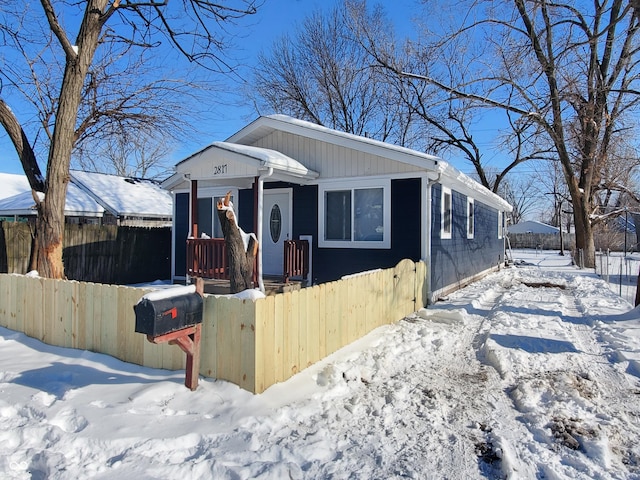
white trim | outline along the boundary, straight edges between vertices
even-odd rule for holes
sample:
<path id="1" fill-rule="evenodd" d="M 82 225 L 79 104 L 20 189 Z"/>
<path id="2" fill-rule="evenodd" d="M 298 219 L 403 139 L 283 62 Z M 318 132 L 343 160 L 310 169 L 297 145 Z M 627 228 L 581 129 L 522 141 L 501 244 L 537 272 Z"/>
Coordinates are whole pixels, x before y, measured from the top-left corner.
<path id="1" fill-rule="evenodd" d="M 259 117 L 248 125 L 229 137 L 225 142 L 234 143 L 253 143 L 255 134 L 261 137 L 265 135 L 261 130 L 271 131 L 275 130 L 289 133 L 295 135 L 323 141 L 329 144 L 340 146 L 415 166 L 421 169 L 431 170 L 436 168 L 440 159 L 431 155 L 369 138 L 335 130 L 306 121 L 297 119 L 284 115 L 271 115 Z"/>
<path id="2" fill-rule="evenodd" d="M 475 234 L 475 216 L 474 199 L 470 197 L 467 197 L 466 230 L 466 239 L 473 239 Z"/>
<path id="3" fill-rule="evenodd" d="M 318 246 L 321 248 L 343 248 L 388 249 L 391 247 L 391 180 L 388 176 L 378 178 L 358 178 L 335 180 L 320 183 L 318 187 Z M 348 240 L 344 241 L 332 240 L 325 240 L 325 192 L 348 190 L 352 192 L 352 199 L 354 190 L 365 189 L 370 188 L 383 188 L 383 241 L 364 241 Z M 353 213 L 353 200 L 352 202 L 352 218 L 351 227 L 354 228 Z"/>
<path id="4" fill-rule="evenodd" d="M 291 240 L 293 235 L 293 188 L 277 188 L 273 189 L 265 188 L 264 191 L 264 195 L 275 194 L 288 194 L 288 216 L 289 220 L 288 222 L 287 229 L 289 233 L 287 240 Z"/>
<path id="5" fill-rule="evenodd" d="M 453 223 L 453 199 L 452 192 L 451 188 L 445 186 L 441 184 L 441 218 L 440 239 L 452 239 Z M 447 195 L 449 198 L 448 212 L 449 228 L 447 232 L 445 229 L 445 220 L 447 211 L 445 209 L 445 199 Z"/>
<path id="6" fill-rule="evenodd" d="M 504 216 L 503 211 L 499 210 L 498 211 L 498 226 L 497 224 L 498 232 L 498 239 L 502 239 L 503 238 L 504 230 L 504 219 L 503 221 Z"/>
<path id="7" fill-rule="evenodd" d="M 345 147 L 407 165 L 412 165 L 420 170 L 444 175 L 455 191 L 475 198 L 490 206 L 510 212 L 513 208 L 503 199 L 458 170 L 447 162 L 437 157 L 417 151 L 368 138 L 342 132 L 308 122 L 283 115 L 261 116 L 229 137 L 226 142 L 252 145 L 256 140 L 276 131 L 286 132 L 298 136 L 309 138 L 330 144 Z"/>
<path id="8" fill-rule="evenodd" d="M 431 201 L 430 203 L 431 185 L 428 176 L 424 175 L 420 177 L 421 183 L 421 211 L 420 220 L 421 246 L 420 251 L 421 259 L 429 266 L 430 246 L 430 222 L 431 214 L 430 209 Z"/>
<path id="9" fill-rule="evenodd" d="M 307 240 L 309 243 L 309 256 L 308 260 L 309 264 L 309 272 L 306 280 L 307 282 L 307 286 L 313 285 L 313 235 L 299 235 L 300 240 Z"/>

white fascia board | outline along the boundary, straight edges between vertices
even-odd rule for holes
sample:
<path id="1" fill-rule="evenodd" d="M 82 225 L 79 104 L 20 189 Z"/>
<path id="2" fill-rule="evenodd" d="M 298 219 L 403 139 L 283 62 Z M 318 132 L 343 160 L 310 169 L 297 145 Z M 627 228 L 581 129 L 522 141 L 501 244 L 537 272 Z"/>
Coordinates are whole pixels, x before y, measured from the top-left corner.
<path id="1" fill-rule="evenodd" d="M 188 180 L 184 176 L 184 175 L 176 172 L 166 179 L 161 183 L 161 187 L 166 190 L 171 191 L 183 188 L 188 189 Z"/>
<path id="2" fill-rule="evenodd" d="M 490 206 L 506 212 L 510 212 L 514 209 L 508 202 L 479 183 L 463 173 L 448 164 L 447 162 L 441 161 L 439 164 L 439 169 L 442 176 L 440 183 L 450 188 L 455 191 L 480 201 Z"/>
<path id="3" fill-rule="evenodd" d="M 299 120 L 283 115 L 273 115 L 259 118 L 226 140 L 231 143 L 242 143 L 255 132 L 261 128 L 266 128 L 271 131 L 276 130 L 322 141 L 335 145 L 344 147 L 418 167 L 427 170 L 435 169 L 439 161 L 437 157 L 403 147 L 356 135 L 342 132 L 308 122 Z"/>
<path id="4" fill-rule="evenodd" d="M 508 212 L 512 212 L 512 206 L 503 199 L 438 157 L 376 140 L 342 132 L 308 122 L 283 115 L 261 116 L 226 140 L 231 143 L 242 143 L 251 137 L 261 129 L 271 132 L 275 130 L 311 138 L 378 156 L 402 163 L 414 166 L 429 173 L 434 172 L 446 178 L 452 189 L 468 196 L 480 200 L 489 205 Z M 430 179 L 437 180 L 430 175 Z"/>

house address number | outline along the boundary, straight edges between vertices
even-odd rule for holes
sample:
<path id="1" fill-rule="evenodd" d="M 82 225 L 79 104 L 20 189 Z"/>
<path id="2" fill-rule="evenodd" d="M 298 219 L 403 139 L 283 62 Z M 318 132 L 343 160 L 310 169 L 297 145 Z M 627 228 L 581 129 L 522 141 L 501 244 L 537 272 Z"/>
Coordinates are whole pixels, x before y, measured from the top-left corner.
<path id="1" fill-rule="evenodd" d="M 216 175 L 221 175 L 226 174 L 228 169 L 228 165 L 226 164 L 222 164 L 224 165 L 218 165 L 214 166 L 214 170 L 213 174 Z"/>

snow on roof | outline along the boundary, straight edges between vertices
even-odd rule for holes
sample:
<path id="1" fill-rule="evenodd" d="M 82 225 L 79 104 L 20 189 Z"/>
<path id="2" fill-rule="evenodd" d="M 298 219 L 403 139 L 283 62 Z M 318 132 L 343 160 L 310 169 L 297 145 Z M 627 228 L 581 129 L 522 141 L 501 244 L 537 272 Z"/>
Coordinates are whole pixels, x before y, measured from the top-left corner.
<path id="1" fill-rule="evenodd" d="M 384 142 L 379 140 L 344 132 L 323 126 L 307 121 L 280 114 L 275 114 L 260 117 L 227 139 L 227 142 L 236 143 L 248 135 L 264 126 L 299 134 L 304 130 L 313 132 L 313 136 L 333 144 L 346 146 L 363 151 L 384 149 L 386 155 L 377 152 L 376 154 L 388 157 L 391 151 L 403 157 L 403 161 L 424 168 L 432 167 L 442 160 L 438 157 L 404 147 Z M 393 159 L 401 161 L 397 158 Z"/>
<path id="2" fill-rule="evenodd" d="M 535 221 L 524 221 L 517 224 L 508 226 L 508 233 L 524 233 L 547 234 L 559 234 L 559 228 L 541 222 Z"/>
<path id="3" fill-rule="evenodd" d="M 212 146 L 250 157 L 262 161 L 265 167 L 270 167 L 292 174 L 303 176 L 318 177 L 317 173 L 307 168 L 299 162 L 280 152 L 273 150 L 264 148 L 226 142 L 213 142 Z"/>
<path id="4" fill-rule="evenodd" d="M 0 173 L 0 199 L 7 198 L 31 190 L 27 179 L 25 175 L 4 173 Z"/>
<path id="5" fill-rule="evenodd" d="M 72 183 L 68 184 L 65 206 L 65 215 L 74 216 L 94 216 L 101 217 L 105 211 L 103 207 L 99 204 L 90 196 Z M 0 199 L 0 215 L 36 215 L 35 203 L 30 189 L 7 198 Z"/>
<path id="6" fill-rule="evenodd" d="M 72 182 L 76 184 L 97 201 L 104 206 L 107 211 L 117 216 L 123 216 L 127 215 L 153 217 L 171 217 L 173 210 L 171 194 L 162 188 L 157 182 L 150 180 L 71 170 Z"/>
<path id="7" fill-rule="evenodd" d="M 502 198 L 440 158 L 426 153 L 366 137 L 343 132 L 285 115 L 276 114 L 260 117 L 227 139 L 227 144 L 231 143 L 235 144 L 255 141 L 259 137 L 264 134 L 264 129 L 280 130 L 299 135 L 304 135 L 324 141 L 369 153 L 414 166 L 422 170 L 442 175 L 451 181 L 454 185 L 445 184 L 462 193 L 478 199 L 482 199 L 507 211 L 512 211 L 512 206 Z"/>
<path id="8" fill-rule="evenodd" d="M 479 200 L 484 198 L 495 204 L 499 205 L 504 211 L 511 212 L 513 208 L 506 200 L 491 191 L 478 182 L 444 161 L 438 161 L 437 170 L 453 182 L 453 185 L 449 184 L 444 185 L 450 186 L 457 191 L 471 197 Z"/>
<path id="9" fill-rule="evenodd" d="M 173 211 L 171 194 L 155 181 L 71 170 L 71 181 L 68 186 L 64 214 L 72 216 L 102 216 L 105 211 L 117 216 L 136 216 L 170 218 Z M 24 175 L 0 174 L 0 183 L 2 196 L 0 196 L 0 215 L 28 215 L 35 214 L 35 205 L 27 179 Z M 11 195 L 4 194 L 11 191 Z"/>

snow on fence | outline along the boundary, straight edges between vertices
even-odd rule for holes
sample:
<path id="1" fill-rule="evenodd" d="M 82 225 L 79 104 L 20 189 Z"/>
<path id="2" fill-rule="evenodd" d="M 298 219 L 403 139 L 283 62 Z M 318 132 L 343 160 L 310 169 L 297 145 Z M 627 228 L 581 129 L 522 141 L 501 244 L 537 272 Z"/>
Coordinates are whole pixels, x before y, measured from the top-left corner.
<path id="1" fill-rule="evenodd" d="M 426 264 L 403 259 L 395 268 L 375 271 L 350 278 L 253 300 L 227 296 L 205 295 L 204 305 L 200 368 L 201 375 L 230 381 L 253 393 L 260 393 L 273 384 L 286 380 L 298 372 L 380 326 L 397 321 L 425 305 L 427 297 Z M 145 335 L 134 332 L 135 320 L 133 306 L 149 289 L 37 278 L 11 274 L 0 274 L 0 325 L 26 334 L 52 345 L 88 350 L 108 354 L 124 361 L 149 367 L 176 370 L 185 368 L 185 356 L 179 348 L 165 344 L 158 345 L 148 342 Z"/>

